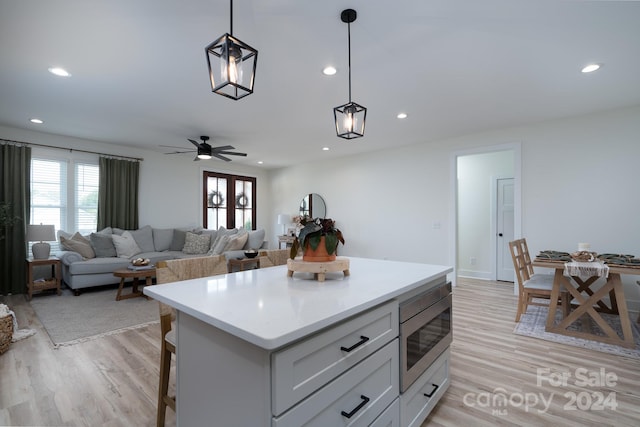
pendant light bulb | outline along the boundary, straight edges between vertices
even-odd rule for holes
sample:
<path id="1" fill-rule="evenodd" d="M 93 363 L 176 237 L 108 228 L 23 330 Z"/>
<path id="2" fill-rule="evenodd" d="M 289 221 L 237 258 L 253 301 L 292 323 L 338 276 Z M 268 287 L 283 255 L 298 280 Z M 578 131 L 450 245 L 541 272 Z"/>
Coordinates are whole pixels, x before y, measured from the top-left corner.
<path id="1" fill-rule="evenodd" d="M 241 51 L 230 40 L 228 50 L 223 56 L 224 56 L 221 62 L 221 74 L 226 77 L 226 81 L 236 84 L 242 84 L 243 73 L 242 64 L 242 58 Z"/>

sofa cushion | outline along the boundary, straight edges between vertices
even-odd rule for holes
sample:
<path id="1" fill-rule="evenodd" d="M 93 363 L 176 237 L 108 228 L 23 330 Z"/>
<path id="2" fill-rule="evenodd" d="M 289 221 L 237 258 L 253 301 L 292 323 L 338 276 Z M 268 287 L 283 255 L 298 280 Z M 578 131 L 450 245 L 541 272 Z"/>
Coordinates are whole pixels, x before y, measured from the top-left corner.
<path id="1" fill-rule="evenodd" d="M 88 259 L 95 258 L 96 255 L 91 245 L 90 241 L 85 238 L 77 232 L 69 239 L 60 234 L 60 240 L 61 246 L 65 249 L 70 251 L 74 251 L 80 254 L 83 258 Z"/>
<path id="2" fill-rule="evenodd" d="M 173 238 L 174 230 L 172 229 L 159 229 L 153 228 L 153 242 L 155 251 L 166 251 L 170 249 Z"/>
<path id="3" fill-rule="evenodd" d="M 249 231 L 248 235 L 248 239 L 245 245 L 244 249 L 260 249 L 263 244 L 265 236 L 265 229 L 259 229 L 257 230 L 253 230 Z"/>
<path id="4" fill-rule="evenodd" d="M 233 235 L 229 236 L 228 242 L 225 246 L 223 252 L 239 250 L 243 249 L 248 239 L 248 233 L 244 232 L 245 233 L 238 233 L 237 235 Z"/>
<path id="5" fill-rule="evenodd" d="M 91 233 L 90 238 L 91 244 L 96 256 L 100 258 L 103 257 L 116 257 L 117 253 L 115 248 L 111 234 Z"/>
<path id="6" fill-rule="evenodd" d="M 222 235 L 224 236 L 219 236 L 216 240 L 215 244 L 210 249 L 207 255 L 219 255 L 223 253 L 225 248 L 227 245 L 231 237 L 230 235 Z"/>
<path id="7" fill-rule="evenodd" d="M 153 232 L 151 227 L 147 225 L 137 230 L 131 230 L 130 233 L 134 239 L 141 252 L 151 252 L 155 251 L 153 235 Z"/>
<path id="8" fill-rule="evenodd" d="M 225 227 L 221 226 L 217 229 L 216 235 L 216 239 L 212 243 L 210 249 L 210 251 L 214 251 L 214 248 L 219 244 L 221 239 L 225 236 L 235 234 L 239 231 L 236 229 L 226 229 Z M 217 252 L 216 255 L 221 253 L 222 252 Z M 222 246 L 221 251 L 225 248 Z"/>
<path id="9" fill-rule="evenodd" d="M 123 258 L 129 258 L 142 252 L 136 242 L 132 235 L 129 231 L 125 231 L 121 236 L 116 235 L 112 235 L 113 243 L 116 249 L 117 256 Z"/>
<path id="10" fill-rule="evenodd" d="M 174 229 L 173 233 L 173 237 L 170 248 L 171 251 L 182 251 L 185 244 L 186 236 L 186 230 L 176 229 Z"/>
<path id="11" fill-rule="evenodd" d="M 206 254 L 210 247 L 210 240 L 211 236 L 208 234 L 203 234 L 201 235 L 190 232 L 186 232 L 185 240 L 185 244 L 182 251 L 186 254 Z"/>

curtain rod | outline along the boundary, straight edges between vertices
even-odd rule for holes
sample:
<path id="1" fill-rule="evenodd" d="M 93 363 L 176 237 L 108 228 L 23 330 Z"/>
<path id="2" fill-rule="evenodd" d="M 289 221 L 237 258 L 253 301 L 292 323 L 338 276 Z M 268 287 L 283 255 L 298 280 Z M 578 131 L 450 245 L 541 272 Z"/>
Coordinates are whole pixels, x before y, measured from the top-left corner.
<path id="1" fill-rule="evenodd" d="M 126 159 L 138 161 L 143 161 L 143 158 L 138 158 L 126 156 L 110 154 L 103 153 L 85 150 L 79 149 L 66 148 L 55 146 L 43 144 L 12 140 L 5 139 L 0 137 L 0 141 L 12 143 L 29 145 L 63 150 L 71 152 L 75 151 L 77 152 L 93 154 L 104 156 Z"/>

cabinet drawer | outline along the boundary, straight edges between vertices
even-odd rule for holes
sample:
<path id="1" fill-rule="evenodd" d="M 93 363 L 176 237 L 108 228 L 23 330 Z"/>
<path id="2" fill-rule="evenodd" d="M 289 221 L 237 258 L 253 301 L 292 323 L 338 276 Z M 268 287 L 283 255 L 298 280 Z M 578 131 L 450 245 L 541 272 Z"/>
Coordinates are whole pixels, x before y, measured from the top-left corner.
<path id="1" fill-rule="evenodd" d="M 369 427 L 400 427 L 400 407 L 399 398 L 397 398 Z"/>
<path id="2" fill-rule="evenodd" d="M 401 426 L 406 427 L 420 427 L 431 411 L 435 406 L 450 384 L 449 375 L 450 351 L 448 347 L 433 363 L 422 376 L 418 378 L 400 398 Z"/>
<path id="3" fill-rule="evenodd" d="M 273 419 L 273 427 L 297 427 L 301 426 L 314 427 L 368 426 L 397 398 L 399 391 L 399 347 L 397 338 L 381 349 L 334 380 L 278 418 Z"/>
<path id="4" fill-rule="evenodd" d="M 310 338 L 274 353 L 272 357 L 272 412 L 276 417 L 304 398 L 317 390 L 373 353 L 398 336 L 398 306 L 396 301 L 391 301 L 318 334 Z"/>

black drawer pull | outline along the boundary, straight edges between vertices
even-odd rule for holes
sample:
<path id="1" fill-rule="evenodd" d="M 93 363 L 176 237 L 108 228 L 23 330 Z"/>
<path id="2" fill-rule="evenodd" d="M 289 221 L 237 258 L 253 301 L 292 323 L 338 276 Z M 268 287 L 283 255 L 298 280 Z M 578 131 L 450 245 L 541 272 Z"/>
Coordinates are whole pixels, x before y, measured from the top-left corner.
<path id="1" fill-rule="evenodd" d="M 439 387 L 437 384 L 432 384 L 433 388 L 434 387 L 430 394 L 424 393 L 424 396 L 429 398 L 433 396 L 433 395 Z"/>
<path id="2" fill-rule="evenodd" d="M 369 340 L 369 338 L 365 336 L 360 336 L 360 341 L 348 348 L 341 346 L 341 350 L 346 352 L 350 352 L 356 348 L 363 344 Z"/>
<path id="3" fill-rule="evenodd" d="M 371 400 L 367 397 L 363 395 L 359 396 L 362 400 L 362 401 L 359 405 L 350 412 L 348 413 L 344 411 L 341 412 L 341 415 L 347 418 L 351 418 L 356 413 L 365 405 Z"/>

